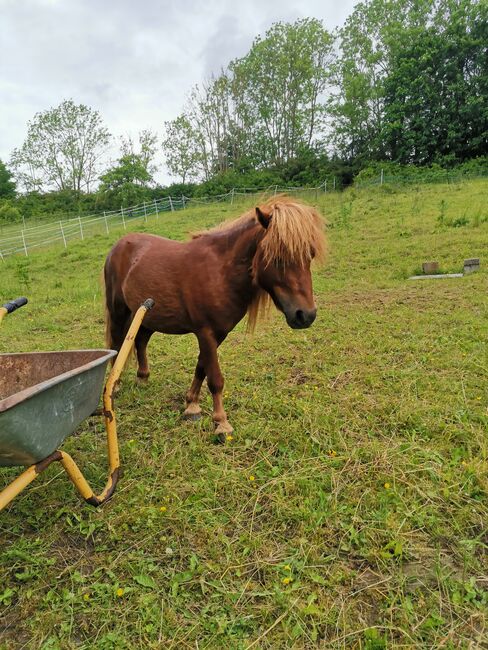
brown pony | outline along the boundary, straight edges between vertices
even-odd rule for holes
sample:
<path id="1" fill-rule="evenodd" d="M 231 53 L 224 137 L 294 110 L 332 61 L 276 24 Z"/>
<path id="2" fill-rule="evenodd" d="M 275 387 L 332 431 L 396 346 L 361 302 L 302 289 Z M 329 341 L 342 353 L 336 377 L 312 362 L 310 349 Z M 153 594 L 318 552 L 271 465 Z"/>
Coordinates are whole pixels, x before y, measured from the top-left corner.
<path id="1" fill-rule="evenodd" d="M 322 260 L 326 248 L 322 220 L 316 210 L 294 199 L 278 196 L 235 220 L 196 235 L 188 242 L 179 242 L 148 234 L 132 233 L 119 240 L 108 254 L 104 269 L 106 293 L 106 320 L 107 346 L 119 351 L 132 316 L 142 301 L 149 297 L 155 299 L 155 306 L 147 315 L 135 341 L 138 364 L 137 377 L 146 381 L 150 373 L 145 349 L 153 332 L 172 334 L 195 333 L 200 351 L 192 384 L 186 395 L 185 417 L 193 419 L 200 417 L 199 394 L 205 376 L 213 399 L 213 417 L 217 432 L 221 437 L 232 432 L 223 405 L 222 396 L 224 381 L 218 363 L 217 348 L 247 312 L 249 328 L 253 329 L 259 316 L 271 301 L 283 312 L 289 327 L 296 329 L 310 327 L 316 316 L 310 268 L 312 258 Z"/>

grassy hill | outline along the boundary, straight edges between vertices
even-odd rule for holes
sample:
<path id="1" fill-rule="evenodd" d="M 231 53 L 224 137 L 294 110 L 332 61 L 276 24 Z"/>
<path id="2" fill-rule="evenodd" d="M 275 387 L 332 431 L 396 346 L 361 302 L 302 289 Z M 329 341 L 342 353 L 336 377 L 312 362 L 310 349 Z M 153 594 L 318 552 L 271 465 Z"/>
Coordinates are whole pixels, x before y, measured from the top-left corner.
<path id="1" fill-rule="evenodd" d="M 209 391 L 203 392 L 204 419 L 192 424 L 182 420 L 183 396 L 191 380 L 197 349 L 195 338 L 154 336 L 148 349 L 152 373 L 148 386 L 136 386 L 129 368 L 117 401 L 123 475 L 114 498 L 98 512 L 83 504 L 59 468 L 53 466 L 0 515 L 0 648 L 369 648 L 483 648 L 488 634 L 487 555 L 487 317 L 488 181 L 473 181 L 466 184 L 397 189 L 388 186 L 319 196 L 316 201 L 329 223 L 330 256 L 327 265 L 314 274 L 319 316 L 310 330 L 291 331 L 278 313 L 249 337 L 242 323 L 221 347 L 227 412 L 236 431 L 232 443 L 213 445 Z M 104 257 L 118 235 L 113 233 L 37 253 L 28 258 L 10 258 L 0 265 L 2 298 L 28 295 L 31 304 L 4 320 L 0 333 L 0 351 L 19 351 L 100 347 L 103 341 L 102 300 L 99 279 Z M 146 230 L 177 238 L 240 213 L 252 203 L 216 205 L 166 215 L 145 225 Z M 105 445 L 102 424 L 92 417 L 63 447 L 76 458 L 94 487 L 105 481 Z M 466 257 L 481 257 L 481 272 L 458 279 L 409 281 L 425 260 L 438 259 L 443 271 L 460 271 Z M 3 469 L 0 479 L 7 482 L 17 471 Z"/>

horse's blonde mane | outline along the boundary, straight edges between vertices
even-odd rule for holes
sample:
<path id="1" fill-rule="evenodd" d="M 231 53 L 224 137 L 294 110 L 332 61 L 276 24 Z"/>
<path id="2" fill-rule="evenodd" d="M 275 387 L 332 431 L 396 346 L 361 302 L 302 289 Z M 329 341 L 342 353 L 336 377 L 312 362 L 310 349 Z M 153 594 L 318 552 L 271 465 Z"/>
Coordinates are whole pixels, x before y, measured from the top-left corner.
<path id="1" fill-rule="evenodd" d="M 293 198 L 285 196 L 276 196 L 259 209 L 270 214 L 271 219 L 261 245 L 266 263 L 296 264 L 303 266 L 310 263 L 312 258 L 319 263 L 323 262 L 326 251 L 326 241 L 324 233 L 324 221 L 316 209 Z"/>
<path id="2" fill-rule="evenodd" d="M 281 264 L 285 266 L 289 264 L 308 265 L 312 260 L 320 264 L 324 260 L 327 248 L 323 220 L 318 211 L 314 208 L 294 198 L 282 194 L 269 199 L 258 208 L 270 218 L 268 227 L 260 245 L 266 264 Z M 260 289 L 248 309 L 248 330 L 252 331 L 260 317 L 266 314 L 271 303 L 271 299 L 268 293 Z M 235 228 L 252 221 L 257 221 L 256 210 L 252 209 L 236 219 L 224 222 L 209 230 L 197 234 L 196 236 Z"/>

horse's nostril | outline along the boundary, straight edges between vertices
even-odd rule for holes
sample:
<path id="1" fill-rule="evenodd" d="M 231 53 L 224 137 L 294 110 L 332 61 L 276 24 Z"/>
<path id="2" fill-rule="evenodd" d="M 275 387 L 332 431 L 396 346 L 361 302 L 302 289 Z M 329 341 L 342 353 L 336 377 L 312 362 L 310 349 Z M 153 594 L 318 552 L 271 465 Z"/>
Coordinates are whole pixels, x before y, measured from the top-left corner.
<path id="1" fill-rule="evenodd" d="M 304 324 L 305 322 L 305 316 L 303 311 L 301 310 L 297 310 L 296 313 L 296 319 L 299 324 Z"/>

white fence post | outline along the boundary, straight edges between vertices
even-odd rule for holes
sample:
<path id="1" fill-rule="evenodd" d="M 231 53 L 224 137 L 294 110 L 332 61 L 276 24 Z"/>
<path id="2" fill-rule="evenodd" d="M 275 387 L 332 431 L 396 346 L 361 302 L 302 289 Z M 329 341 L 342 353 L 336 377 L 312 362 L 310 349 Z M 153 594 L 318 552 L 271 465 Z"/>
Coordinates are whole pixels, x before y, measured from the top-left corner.
<path id="1" fill-rule="evenodd" d="M 22 230 L 22 235 L 23 245 L 26 258 L 28 255 L 28 254 L 25 237 L 24 230 Z"/>
<path id="2" fill-rule="evenodd" d="M 169 196 L 169 200 L 171 211 L 174 211 L 174 208 L 171 196 Z"/>
<path id="3" fill-rule="evenodd" d="M 186 206 L 185 197 L 186 196 L 182 195 L 182 201 L 183 209 L 186 209 Z"/>
<path id="4" fill-rule="evenodd" d="M 65 250 L 67 248 L 67 244 L 63 228 L 62 223 L 62 221 L 59 221 L 60 228 L 63 241 Z"/>
<path id="5" fill-rule="evenodd" d="M 105 224 L 106 234 L 109 234 L 108 222 L 107 221 L 106 213 L 105 211 L 103 212 L 104 220 Z"/>
<path id="6" fill-rule="evenodd" d="M 324 183 L 324 193 L 327 193 L 327 179 Z"/>
<path id="7" fill-rule="evenodd" d="M 79 215 L 78 218 L 80 228 L 81 240 L 84 240 L 84 236 L 83 231 L 81 218 Z"/>
<path id="8" fill-rule="evenodd" d="M 144 214 L 144 219 L 146 223 L 147 221 L 147 216 L 146 203 L 144 200 L 143 204 Z"/>
<path id="9" fill-rule="evenodd" d="M 380 185 L 383 185 L 384 181 L 384 171 L 385 170 L 381 169 L 380 181 Z"/>
<path id="10" fill-rule="evenodd" d="M 157 219 L 159 219 L 159 215 L 158 206 L 156 199 L 154 199 L 154 203 L 156 214 Z"/>
<path id="11" fill-rule="evenodd" d="M 333 180 L 333 189 L 335 192 L 336 188 L 336 178 L 334 175 Z"/>
<path id="12" fill-rule="evenodd" d="M 126 229 L 126 224 L 124 214 L 124 209 L 122 205 L 121 208 L 121 213 L 124 229 L 125 231 Z"/>

